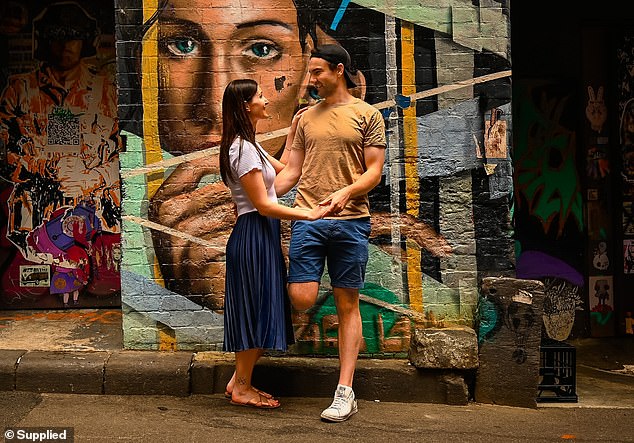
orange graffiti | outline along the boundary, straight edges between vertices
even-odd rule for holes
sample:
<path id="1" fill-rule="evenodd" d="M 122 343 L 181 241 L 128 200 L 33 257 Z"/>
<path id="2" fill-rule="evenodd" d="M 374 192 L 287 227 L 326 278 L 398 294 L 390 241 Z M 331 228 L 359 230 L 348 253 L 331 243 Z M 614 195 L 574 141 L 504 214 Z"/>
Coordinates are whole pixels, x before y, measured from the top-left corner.
<path id="1" fill-rule="evenodd" d="M 44 319 L 47 320 L 80 320 L 86 323 L 94 323 L 113 324 L 121 322 L 122 314 L 120 310 L 104 311 L 105 312 L 75 311 L 65 311 L 22 313 L 16 313 L 8 315 L 0 316 L 0 321 L 20 321 Z"/>

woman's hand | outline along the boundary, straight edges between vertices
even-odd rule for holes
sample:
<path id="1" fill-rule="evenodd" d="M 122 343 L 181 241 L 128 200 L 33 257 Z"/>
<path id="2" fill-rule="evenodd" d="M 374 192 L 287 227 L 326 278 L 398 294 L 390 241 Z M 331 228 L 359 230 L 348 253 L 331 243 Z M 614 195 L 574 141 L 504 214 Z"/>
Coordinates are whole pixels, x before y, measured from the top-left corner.
<path id="1" fill-rule="evenodd" d="M 289 132 L 295 133 L 297 126 L 302 115 L 309 107 L 305 107 L 298 110 L 293 117 L 290 128 Z"/>
<path id="2" fill-rule="evenodd" d="M 328 205 L 319 205 L 309 211 L 309 216 L 308 220 L 310 221 L 314 221 L 320 219 L 325 215 L 328 210 Z"/>

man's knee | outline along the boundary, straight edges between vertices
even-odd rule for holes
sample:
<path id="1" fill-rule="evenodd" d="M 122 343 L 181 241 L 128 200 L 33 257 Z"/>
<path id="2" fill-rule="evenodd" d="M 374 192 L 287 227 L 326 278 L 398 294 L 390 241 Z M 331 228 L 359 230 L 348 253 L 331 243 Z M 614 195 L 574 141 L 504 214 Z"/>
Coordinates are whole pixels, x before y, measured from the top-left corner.
<path id="1" fill-rule="evenodd" d="M 315 303 L 317 298 L 319 286 L 319 282 L 307 282 L 303 283 L 290 283 L 288 286 L 288 292 L 293 306 L 296 310 L 303 311 L 312 307 Z"/>
<path id="2" fill-rule="evenodd" d="M 358 316 L 360 312 L 359 307 L 359 290 L 350 288 L 338 288 L 334 287 L 333 291 L 337 312 L 339 317 Z"/>

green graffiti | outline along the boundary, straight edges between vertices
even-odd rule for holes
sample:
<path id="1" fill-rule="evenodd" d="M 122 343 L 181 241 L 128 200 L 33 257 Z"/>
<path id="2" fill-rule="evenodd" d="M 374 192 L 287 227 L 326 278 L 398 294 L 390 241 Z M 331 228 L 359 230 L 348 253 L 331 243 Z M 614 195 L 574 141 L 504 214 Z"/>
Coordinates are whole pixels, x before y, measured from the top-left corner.
<path id="1" fill-rule="evenodd" d="M 478 342 L 482 343 L 487 337 L 498 325 L 499 319 L 498 312 L 495 305 L 485 297 L 481 297 L 479 301 L 477 315 L 478 313 Z"/>
<path id="2" fill-rule="evenodd" d="M 515 148 L 516 158 L 517 183 L 516 192 L 524 197 L 529 206 L 529 212 L 541 220 L 545 233 L 550 230 L 552 222 L 558 218 L 557 234 L 561 235 L 567 222 L 571 217 L 576 223 L 580 232 L 583 228 L 582 197 L 576 166 L 576 144 L 574 131 L 567 129 L 562 122 L 569 97 L 554 91 L 548 91 L 546 87 L 530 90 L 531 94 L 540 91 L 539 102 L 530 96 L 528 91 L 523 91 L 518 100 L 518 115 L 514 119 L 518 126 L 517 130 L 519 134 Z M 518 197 L 517 204 L 522 203 Z"/>
<path id="3" fill-rule="evenodd" d="M 73 120 L 78 117 L 84 114 L 75 114 L 69 109 L 57 106 L 52 109 L 51 114 L 54 117 L 64 122 Z"/>
<path id="4" fill-rule="evenodd" d="M 362 333 L 365 341 L 366 349 L 363 353 L 375 354 L 380 352 L 379 340 L 382 339 L 378 324 L 378 318 L 380 314 L 383 324 L 384 336 L 388 336 L 391 329 L 402 314 L 393 311 L 362 300 L 360 304 L 362 323 Z M 321 349 L 317 349 L 308 343 L 304 343 L 300 348 L 300 353 L 313 352 L 333 355 L 338 353 L 337 347 L 324 346 L 324 343 L 329 343 L 337 337 L 337 330 L 333 328 L 324 330 L 324 317 L 337 315 L 334 299 L 330 291 L 325 301 L 315 313 L 310 317 L 310 323 L 319 325 L 321 338 Z M 372 283 L 366 283 L 359 293 L 393 305 L 404 306 L 392 292 L 382 287 Z"/>
<path id="5" fill-rule="evenodd" d="M 607 311 L 597 312 L 599 311 L 594 311 L 590 313 L 591 320 L 602 326 L 605 326 L 611 319 L 613 315 L 613 311 L 609 310 L 605 310 Z"/>

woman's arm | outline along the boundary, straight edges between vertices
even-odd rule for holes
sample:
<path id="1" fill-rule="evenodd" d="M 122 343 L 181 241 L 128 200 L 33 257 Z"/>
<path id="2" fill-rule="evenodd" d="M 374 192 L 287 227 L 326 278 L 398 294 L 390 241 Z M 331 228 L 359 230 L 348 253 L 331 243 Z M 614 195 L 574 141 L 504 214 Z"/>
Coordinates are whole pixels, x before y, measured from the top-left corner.
<path id="1" fill-rule="evenodd" d="M 297 112 L 293 117 L 291 125 L 288 132 L 283 153 L 279 161 L 285 166 L 288 162 L 290 153 L 292 149 L 293 143 L 297 128 L 297 126 L 303 114 L 309 107 L 305 107 L 297 111 Z M 277 170 L 276 173 L 280 173 Z"/>
<path id="2" fill-rule="evenodd" d="M 272 156 L 268 154 L 267 153 L 267 158 L 275 170 L 276 175 L 280 173 L 284 168 L 285 167 L 285 163 L 281 162 L 282 161 L 276 159 Z M 287 150 L 283 151 L 286 152 L 286 151 Z"/>
<path id="3" fill-rule="evenodd" d="M 292 208 L 270 201 L 268 197 L 261 169 L 254 169 L 240 177 L 240 182 L 248 197 L 253 205 L 261 215 L 268 216 L 280 219 L 297 220 L 316 220 L 322 217 L 325 213 L 328 206 L 319 206 L 311 210 Z"/>

